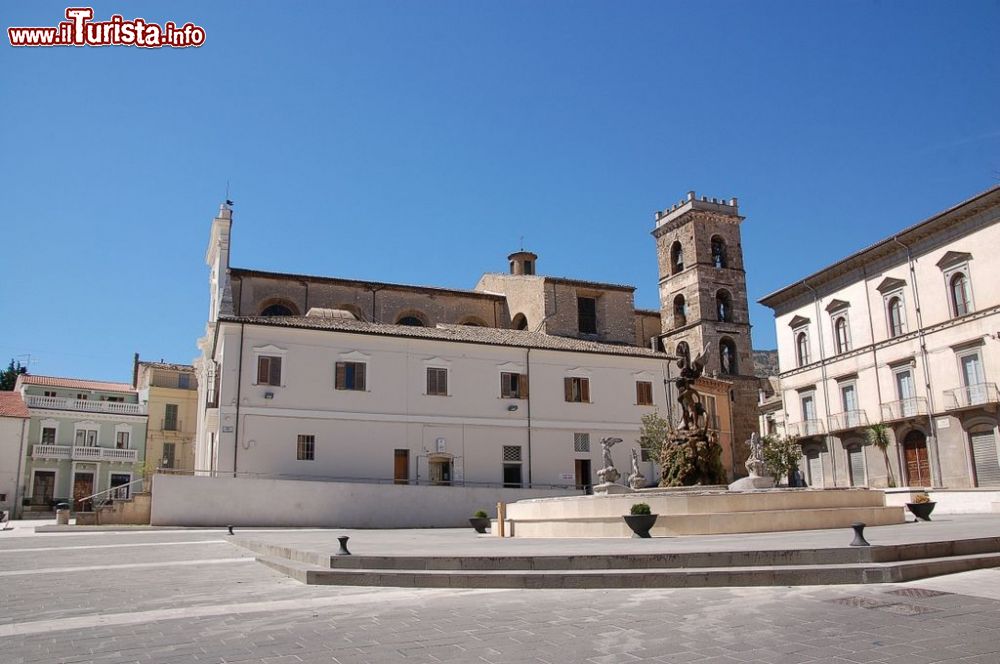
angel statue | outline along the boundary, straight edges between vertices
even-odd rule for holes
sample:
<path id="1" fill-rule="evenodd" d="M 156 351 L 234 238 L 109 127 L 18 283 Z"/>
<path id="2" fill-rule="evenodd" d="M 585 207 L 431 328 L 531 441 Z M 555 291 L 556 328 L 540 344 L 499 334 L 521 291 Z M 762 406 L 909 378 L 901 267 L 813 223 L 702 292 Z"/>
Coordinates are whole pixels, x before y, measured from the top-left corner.
<path id="1" fill-rule="evenodd" d="M 603 462 L 604 466 L 597 474 L 602 483 L 611 483 L 615 482 L 619 479 L 620 475 L 619 471 L 615 468 L 611 455 L 611 447 L 618 443 L 622 442 L 621 438 L 608 437 L 601 440 L 600 442 L 602 450 Z"/>
<path id="2" fill-rule="evenodd" d="M 681 353 L 678 359 L 680 374 L 675 380 L 678 390 L 678 400 L 682 409 L 682 429 L 698 428 L 699 418 L 706 414 L 700 395 L 694 388 L 695 381 L 702 375 L 711 346 L 706 344 L 702 352 L 691 361 L 686 353 Z M 706 417 L 704 423 L 707 428 L 708 421 Z"/>

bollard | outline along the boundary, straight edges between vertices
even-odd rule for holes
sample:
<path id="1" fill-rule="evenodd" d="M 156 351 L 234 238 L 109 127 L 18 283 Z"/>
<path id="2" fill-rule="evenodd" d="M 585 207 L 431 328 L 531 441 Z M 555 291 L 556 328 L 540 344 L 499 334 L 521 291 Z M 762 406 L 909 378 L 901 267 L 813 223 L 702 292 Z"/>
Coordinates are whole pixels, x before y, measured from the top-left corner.
<path id="1" fill-rule="evenodd" d="M 234 535 L 233 527 L 232 525 L 229 525 L 227 526 L 228 530 L 228 535 L 230 535 L 230 536 Z"/>
<path id="2" fill-rule="evenodd" d="M 853 541 L 849 544 L 852 546 L 872 546 L 864 537 L 863 532 L 866 524 L 860 522 L 856 522 L 851 525 L 855 535 Z"/>
<path id="3" fill-rule="evenodd" d="M 505 504 L 502 502 L 497 502 L 497 532 L 498 536 L 502 538 L 506 536 L 505 531 Z"/>
<path id="4" fill-rule="evenodd" d="M 335 555 L 341 556 L 342 555 L 352 555 L 350 551 L 348 550 L 347 545 L 348 540 L 350 539 L 349 536 L 340 536 L 337 538 L 340 544 L 340 549 Z"/>

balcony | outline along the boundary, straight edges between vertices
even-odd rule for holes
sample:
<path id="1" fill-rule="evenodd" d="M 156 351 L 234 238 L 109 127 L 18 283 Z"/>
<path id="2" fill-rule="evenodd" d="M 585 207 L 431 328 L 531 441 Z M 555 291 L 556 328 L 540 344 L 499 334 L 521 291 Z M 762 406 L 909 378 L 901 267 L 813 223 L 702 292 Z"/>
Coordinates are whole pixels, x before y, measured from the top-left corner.
<path id="1" fill-rule="evenodd" d="M 980 383 L 975 385 L 944 391 L 946 411 L 956 411 L 982 407 L 988 405 L 1000 404 L 1000 391 L 995 383 Z"/>
<path id="2" fill-rule="evenodd" d="M 816 419 L 810 419 L 788 424 L 787 428 L 789 435 L 797 437 L 811 437 L 824 435 L 824 429 L 822 420 Z"/>
<path id="3" fill-rule="evenodd" d="M 60 397 L 50 397 L 34 395 L 26 395 L 26 403 L 29 408 L 38 408 L 127 415 L 145 415 L 147 410 L 145 405 L 136 403 L 90 400 L 83 400 Z"/>
<path id="4" fill-rule="evenodd" d="M 137 461 L 138 449 L 122 449 L 93 446 L 45 445 L 37 444 L 32 447 L 32 459 L 70 459 L 78 461 L 109 461 L 125 463 L 132 463 Z"/>
<path id="5" fill-rule="evenodd" d="M 918 418 L 927 416 L 928 412 L 926 399 L 918 397 L 909 398 L 882 404 L 882 421 L 887 422 L 898 421 Z"/>
<path id="6" fill-rule="evenodd" d="M 829 430 L 831 433 L 835 432 L 866 428 L 870 425 L 865 410 L 851 410 L 829 416 L 828 421 Z"/>

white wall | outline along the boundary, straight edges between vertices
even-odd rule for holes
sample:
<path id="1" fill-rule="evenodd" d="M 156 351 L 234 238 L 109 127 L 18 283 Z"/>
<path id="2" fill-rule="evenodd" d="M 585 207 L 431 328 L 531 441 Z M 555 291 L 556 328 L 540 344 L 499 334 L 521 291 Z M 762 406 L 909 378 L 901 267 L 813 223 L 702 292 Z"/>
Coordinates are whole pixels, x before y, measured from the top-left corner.
<path id="1" fill-rule="evenodd" d="M 337 483 L 333 482 L 160 475 L 154 476 L 150 524 L 157 526 L 268 526 L 368 528 L 468 527 L 468 520 L 475 511 L 482 509 L 495 518 L 497 501 L 508 503 L 531 498 L 577 495 L 581 492 L 566 490 L 527 490 L 446 486 L 400 486 L 389 484 Z"/>
<path id="2" fill-rule="evenodd" d="M 0 502 L 0 511 L 6 511 L 12 519 L 15 513 L 20 513 L 20 508 L 15 501 L 20 478 L 17 476 L 20 460 L 20 467 L 23 474 L 24 462 L 20 455 L 27 453 L 26 439 L 28 431 L 27 420 L 11 417 L 0 417 L 0 494 L 5 494 L 5 499 Z"/>

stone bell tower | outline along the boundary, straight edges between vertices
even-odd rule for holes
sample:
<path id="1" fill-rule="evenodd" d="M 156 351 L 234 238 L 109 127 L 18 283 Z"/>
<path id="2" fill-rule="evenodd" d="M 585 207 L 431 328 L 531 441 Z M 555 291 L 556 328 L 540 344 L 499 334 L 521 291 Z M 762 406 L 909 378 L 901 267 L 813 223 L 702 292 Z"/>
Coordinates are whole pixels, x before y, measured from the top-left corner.
<path id="1" fill-rule="evenodd" d="M 741 242 L 740 225 L 744 218 L 739 213 L 737 198 L 720 200 L 703 196 L 699 199 L 692 190 L 685 199 L 655 214 L 655 227 L 652 233 L 656 241 L 659 272 L 659 290 L 662 327 L 661 338 L 665 351 L 672 354 L 689 353 L 693 359 L 707 346 L 709 350 L 705 373 L 733 383 L 732 396 L 734 450 L 739 458 L 745 458 L 744 442 L 757 427 L 757 380 L 754 373 L 748 302 Z M 740 475 L 745 473 L 741 460 L 735 469 Z M 726 430 L 731 425 L 723 422 L 718 425 Z"/>

